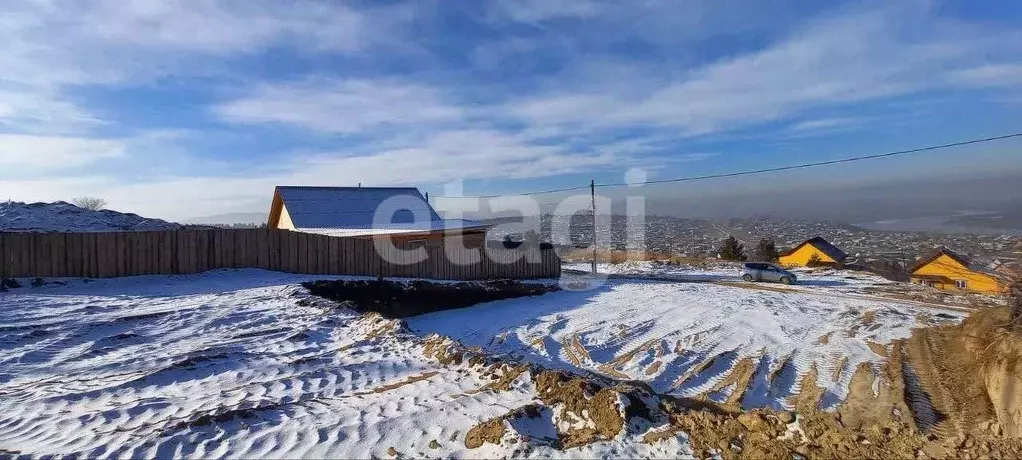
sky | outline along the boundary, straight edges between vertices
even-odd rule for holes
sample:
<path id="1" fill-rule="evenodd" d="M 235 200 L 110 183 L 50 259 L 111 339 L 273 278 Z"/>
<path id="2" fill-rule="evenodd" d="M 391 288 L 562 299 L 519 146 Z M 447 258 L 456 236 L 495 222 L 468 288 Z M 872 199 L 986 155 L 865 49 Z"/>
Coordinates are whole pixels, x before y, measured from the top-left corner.
<path id="1" fill-rule="evenodd" d="M 88 194 L 106 199 L 112 209 L 174 220 L 225 213 L 267 212 L 274 185 L 414 185 L 432 193 L 499 194 L 623 181 L 628 171 L 651 180 L 773 167 L 925 146 L 1022 131 L 1022 1 L 926 1 L 829 2 L 809 1 L 464 1 L 368 2 L 285 1 L 30 0 L 0 3 L 0 198 L 26 202 L 64 200 Z M 1022 171 L 1022 140 L 738 181 L 708 181 L 685 193 L 712 196 L 842 186 Z M 673 188 L 646 186 L 642 193 L 669 200 Z"/>

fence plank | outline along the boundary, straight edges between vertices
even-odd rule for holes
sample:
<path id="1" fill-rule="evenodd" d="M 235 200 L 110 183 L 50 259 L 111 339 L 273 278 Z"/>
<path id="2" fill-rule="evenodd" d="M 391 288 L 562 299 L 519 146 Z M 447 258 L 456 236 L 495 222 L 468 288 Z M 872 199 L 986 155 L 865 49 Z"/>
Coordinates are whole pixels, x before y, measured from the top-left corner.
<path id="1" fill-rule="evenodd" d="M 428 278 L 442 279 L 549 278 L 560 276 L 560 259 L 553 250 L 535 252 L 520 248 L 513 249 L 499 248 L 483 251 L 478 248 L 452 248 L 449 253 L 442 245 L 424 245 L 425 259 L 412 262 L 417 245 L 405 243 L 377 246 L 372 238 L 342 238 L 298 232 L 266 229 L 218 229 L 151 232 L 88 233 L 0 233 L 0 270 L 8 277 L 107 277 L 152 274 L 186 274 L 221 268 L 261 268 L 295 273 Z"/>
<path id="2" fill-rule="evenodd" d="M 319 241 L 317 259 L 319 262 L 319 267 L 318 274 L 330 274 L 330 266 L 331 246 L 330 241 L 334 238 L 326 236 L 318 236 Z"/>
<path id="3" fill-rule="evenodd" d="M 6 234 L 0 230 L 0 283 L 9 276 L 9 264 L 7 240 Z"/>
<path id="4" fill-rule="evenodd" d="M 271 230 L 267 229 L 269 251 L 268 268 L 271 270 L 281 271 L 281 256 L 280 231 Z"/>

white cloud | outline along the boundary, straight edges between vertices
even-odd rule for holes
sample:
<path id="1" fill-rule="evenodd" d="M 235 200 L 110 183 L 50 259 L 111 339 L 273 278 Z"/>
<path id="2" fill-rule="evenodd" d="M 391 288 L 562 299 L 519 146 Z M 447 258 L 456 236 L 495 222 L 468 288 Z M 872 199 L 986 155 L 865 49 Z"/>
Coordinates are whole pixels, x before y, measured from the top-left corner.
<path id="1" fill-rule="evenodd" d="M 500 17 L 506 17 L 519 22 L 534 23 L 557 19 L 583 19 L 596 16 L 605 10 L 600 3 L 592 0 L 555 1 L 539 0 L 496 0 L 491 6 L 493 12 Z"/>
<path id="2" fill-rule="evenodd" d="M 461 179 L 527 178 L 551 176 L 612 166 L 617 158 L 611 153 L 587 153 L 571 152 L 560 146 L 538 145 L 517 136 L 493 130 L 453 130 L 438 133 L 418 144 L 367 155 L 353 156 L 333 155 L 302 161 L 308 165 L 304 169 L 312 172 L 298 175 L 308 179 L 317 178 L 328 183 L 405 184 L 438 183 Z"/>
<path id="3" fill-rule="evenodd" d="M 681 130 L 680 135 L 696 135 L 725 131 L 790 117 L 811 109 L 838 106 L 922 91 L 946 84 L 939 76 L 951 73 L 986 50 L 1004 48 L 997 30 L 986 34 L 929 19 L 925 10 L 900 4 L 877 10 L 846 11 L 817 20 L 800 30 L 757 51 L 729 56 L 701 66 L 673 72 L 677 77 L 666 83 L 657 78 L 656 68 L 648 69 L 647 75 L 608 82 L 597 68 L 591 79 L 554 77 L 571 83 L 551 86 L 547 94 L 509 103 L 509 112 L 531 123 L 574 125 L 600 130 L 615 126 L 657 126 Z M 973 78 L 999 82 L 1015 77 L 1014 69 L 998 68 L 981 72 Z"/>
<path id="4" fill-rule="evenodd" d="M 362 49 L 369 40 L 363 15 L 340 4 L 309 2 L 298 7 L 272 2 L 249 1 L 241 2 L 230 2 L 218 0 L 191 0 L 185 3 L 156 0 L 126 2 L 110 0 L 95 2 L 65 2 L 62 7 L 69 13 L 77 11 L 78 17 L 74 23 L 81 35 L 110 44 L 166 48 L 216 54 L 223 54 L 235 51 L 252 51 L 261 46 L 280 40 L 292 39 L 318 48 L 350 52 Z"/>
<path id="5" fill-rule="evenodd" d="M 1022 64 L 989 64 L 981 66 L 965 69 L 951 73 L 949 79 L 952 83 L 967 86 L 985 87 L 1014 86 L 1022 85 Z"/>
<path id="6" fill-rule="evenodd" d="M 397 24 L 404 16 L 394 11 L 356 11 L 338 3 L 312 2 L 295 5 L 259 0 L 241 2 L 220 0 L 196 0 L 185 2 L 161 0 L 142 0 L 127 2 L 112 0 L 81 2 L 72 0 L 6 2 L 0 8 L 0 36 L 5 37 L 0 47 L 6 67 L 5 79 L 29 83 L 43 81 L 70 83 L 108 82 L 140 74 L 160 74 L 186 65 L 178 61 L 192 53 L 209 56 L 220 56 L 261 51 L 268 45 L 288 43 L 301 49 L 353 53 L 362 51 L 372 44 L 394 40 Z"/>
<path id="7" fill-rule="evenodd" d="M 860 118 L 852 117 L 833 117 L 831 118 L 824 118 L 801 121 L 793 124 L 789 127 L 789 131 L 802 132 L 807 131 L 824 130 L 838 128 L 844 128 L 861 124 L 864 120 Z"/>
<path id="8" fill-rule="evenodd" d="M 376 8 L 356 11 L 342 4 L 330 2 L 310 2 L 294 5 L 271 1 L 198 0 L 183 2 L 164 0 L 118 1 L 37 0 L 26 2 L 3 2 L 0 7 L 0 124 L 15 130 L 58 134 L 89 129 L 99 118 L 92 111 L 74 102 L 72 91 L 84 85 L 146 84 L 159 77 L 209 75 L 230 76 L 229 63 L 231 59 L 263 52 L 270 46 L 286 45 L 305 53 L 358 54 L 377 44 L 399 44 L 403 23 L 410 19 L 404 7 Z"/>
<path id="9" fill-rule="evenodd" d="M 69 169 L 84 166 L 102 160 L 119 157 L 124 154 L 124 146 L 120 141 L 67 137 L 55 137 L 9 134 L 0 134 L 0 170 L 5 171 L 7 175 L 18 175 L 33 170 L 52 170 Z"/>
<path id="10" fill-rule="evenodd" d="M 0 130 L 6 130 L 30 133 L 54 133 L 65 134 L 80 133 L 103 123 L 87 110 L 77 105 L 64 100 L 63 96 L 50 89 L 42 88 L 25 88 L 5 90 L 0 84 Z"/>
<path id="11" fill-rule="evenodd" d="M 462 110 L 455 105 L 444 103 L 436 90 L 425 86 L 378 80 L 348 80 L 314 79 L 293 84 L 263 85 L 247 96 L 216 107 L 215 111 L 227 120 L 246 123 L 285 123 L 327 133 L 358 133 L 377 127 L 440 123 L 458 120 L 462 115 Z"/>

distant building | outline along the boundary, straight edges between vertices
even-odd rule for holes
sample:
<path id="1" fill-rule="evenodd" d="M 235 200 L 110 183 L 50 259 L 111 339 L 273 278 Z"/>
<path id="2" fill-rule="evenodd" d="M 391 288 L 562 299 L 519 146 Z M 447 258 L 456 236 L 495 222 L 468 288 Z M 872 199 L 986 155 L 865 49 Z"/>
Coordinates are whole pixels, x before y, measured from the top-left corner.
<path id="1" fill-rule="evenodd" d="M 438 244 L 445 238 L 456 237 L 464 239 L 466 246 L 479 246 L 485 242 L 485 234 L 489 226 L 476 221 L 461 219 L 442 219 L 415 187 L 337 187 L 277 186 L 274 192 L 268 222 L 270 228 L 321 234 L 331 236 L 372 238 L 387 237 L 397 242 L 418 242 Z"/>
<path id="2" fill-rule="evenodd" d="M 921 284 L 944 290 L 953 290 L 996 294 L 1005 292 L 1006 286 L 1002 276 L 983 267 L 973 264 L 969 260 L 945 247 L 940 247 L 931 253 L 919 259 L 910 270 L 912 283 Z"/>
<path id="3" fill-rule="evenodd" d="M 1022 276 L 1022 262 L 1016 257 L 1006 257 L 1003 256 L 994 258 L 987 266 L 986 269 L 1005 276 L 1014 277 Z"/>
<path id="4" fill-rule="evenodd" d="M 778 259 L 779 264 L 790 267 L 802 267 L 810 265 L 810 261 L 815 258 L 820 265 L 842 265 L 848 257 L 848 255 L 821 237 L 817 236 L 806 241 L 781 254 Z"/>

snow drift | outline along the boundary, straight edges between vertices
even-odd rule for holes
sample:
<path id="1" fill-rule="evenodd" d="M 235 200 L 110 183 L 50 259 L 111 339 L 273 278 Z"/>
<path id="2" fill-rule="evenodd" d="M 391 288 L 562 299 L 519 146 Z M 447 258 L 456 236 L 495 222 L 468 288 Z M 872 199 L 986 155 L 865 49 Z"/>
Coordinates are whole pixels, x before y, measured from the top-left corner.
<path id="1" fill-rule="evenodd" d="M 144 217 L 131 213 L 123 213 L 111 210 L 100 210 L 96 211 L 82 208 L 66 202 L 60 201 L 51 203 L 0 202 L 0 231 L 29 232 L 88 232 L 176 230 L 182 228 L 180 224 Z"/>

